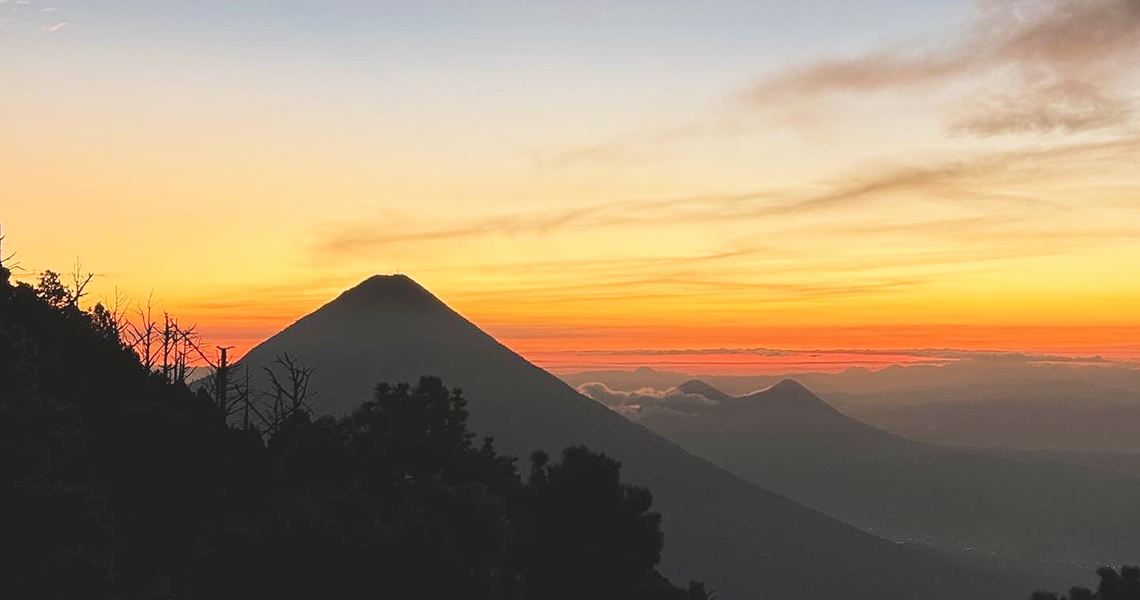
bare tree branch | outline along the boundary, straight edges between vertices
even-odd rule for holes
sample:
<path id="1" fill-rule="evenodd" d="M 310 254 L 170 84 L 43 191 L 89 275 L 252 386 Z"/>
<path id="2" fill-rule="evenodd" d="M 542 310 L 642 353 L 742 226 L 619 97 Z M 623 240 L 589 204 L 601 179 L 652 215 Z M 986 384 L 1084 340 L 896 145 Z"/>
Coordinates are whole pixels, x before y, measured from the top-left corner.
<path id="1" fill-rule="evenodd" d="M 309 383 L 314 370 L 303 365 L 287 353 L 277 356 L 271 366 L 263 367 L 272 388 L 268 395 L 267 418 L 263 420 L 268 431 L 276 431 L 284 421 L 297 414 L 313 414 L 309 401 L 312 396 L 309 391 Z M 285 371 L 279 376 L 274 369 L 278 367 Z"/>
<path id="2" fill-rule="evenodd" d="M 71 290 L 72 295 L 71 302 L 72 306 L 79 308 L 81 299 L 86 295 L 85 289 L 95 276 L 94 272 L 82 273 L 82 262 L 77 256 L 75 262 L 71 276 L 73 284 Z"/>

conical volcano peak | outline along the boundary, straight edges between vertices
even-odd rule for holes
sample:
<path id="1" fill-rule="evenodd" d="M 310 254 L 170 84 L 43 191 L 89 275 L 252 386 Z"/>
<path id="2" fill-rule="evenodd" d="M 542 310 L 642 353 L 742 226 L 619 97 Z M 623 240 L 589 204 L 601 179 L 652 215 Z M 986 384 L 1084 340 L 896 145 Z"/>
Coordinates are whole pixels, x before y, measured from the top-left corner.
<path id="1" fill-rule="evenodd" d="M 830 418 L 840 414 L 823 400 L 797 381 L 793 379 L 783 379 L 778 383 L 768 388 L 749 395 L 745 398 L 755 407 L 770 411 L 776 411 L 786 417 L 797 417 L 820 416 Z"/>
<path id="2" fill-rule="evenodd" d="M 776 391 L 784 393 L 788 393 L 805 394 L 815 396 L 812 392 L 795 379 L 786 378 L 769 388 L 772 391 Z"/>
<path id="3" fill-rule="evenodd" d="M 346 308 L 381 308 L 436 309 L 444 306 L 442 302 L 412 279 L 404 274 L 382 275 L 378 274 L 370 277 L 354 287 L 342 293 L 331 305 Z"/>
<path id="4" fill-rule="evenodd" d="M 369 277 L 353 288 L 349 290 L 360 289 L 364 289 L 372 291 L 391 291 L 395 290 L 400 291 L 410 292 L 414 290 L 424 294 L 430 295 L 430 293 L 407 275 L 400 273 L 394 274 L 376 274 Z"/>

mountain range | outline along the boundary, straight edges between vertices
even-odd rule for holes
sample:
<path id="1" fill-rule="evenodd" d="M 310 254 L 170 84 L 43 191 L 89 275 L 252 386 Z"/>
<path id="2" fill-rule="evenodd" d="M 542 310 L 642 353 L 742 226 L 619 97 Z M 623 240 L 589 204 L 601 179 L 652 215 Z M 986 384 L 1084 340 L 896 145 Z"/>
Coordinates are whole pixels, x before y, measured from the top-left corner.
<path id="1" fill-rule="evenodd" d="M 1140 458 L 1140 436 L 1135 436 L 1135 423 L 1140 422 L 1140 371 L 1135 364 L 1103 360 L 1094 364 L 1071 362 L 1046 362 L 1019 355 L 995 357 L 982 355 L 955 360 L 943 365 L 892 365 L 875 371 L 857 366 L 837 373 L 807 372 L 772 375 L 695 375 L 643 367 L 631 370 L 606 370 L 559 374 L 573 387 L 599 382 L 614 390 L 629 392 L 645 388 L 670 390 L 695 377 L 727 393 L 740 396 L 772 385 L 790 376 L 822 396 L 846 414 L 903 437 L 947 445 L 1025 450 L 1060 450 L 1096 454 L 1131 453 L 1135 455 L 1114 457 L 1113 462 L 1134 462 Z"/>
<path id="2" fill-rule="evenodd" d="M 879 598 L 929 600 L 970 598 L 991 599 L 1023 597 L 1041 582 L 979 566 L 912 544 L 898 543 L 873 535 L 745 480 L 586 397 L 491 338 L 410 279 L 398 276 L 374 276 L 250 350 L 240 361 L 264 385 L 262 370 L 285 352 L 313 370 L 310 388 L 316 394 L 310 403 L 319 414 L 343 414 L 370 397 L 377 382 L 414 381 L 423 374 L 439 375 L 448 385 L 461 387 L 470 402 L 470 424 L 479 434 L 493 436 L 500 450 L 522 458 L 539 448 L 553 453 L 568 445 L 583 444 L 621 460 L 624 479 L 652 490 L 655 509 L 663 513 L 666 544 L 662 567 L 666 575 L 680 581 L 702 579 L 724 599 L 763 598 Z"/>
<path id="3" fill-rule="evenodd" d="M 1140 480 L 1103 469 L 1094 469 L 1028 454 L 1002 456 L 923 443 L 896 436 L 844 415 L 796 381 L 787 378 L 769 388 L 739 397 L 729 395 L 700 380 L 690 380 L 662 394 L 613 392 L 608 399 L 613 408 L 697 454 L 757 484 L 868 531 L 899 541 L 918 541 L 949 552 L 1005 558 L 1039 574 L 1076 576 L 1098 565 L 1136 562 L 1140 539 Z M 586 389 L 598 398 L 597 390 Z"/>

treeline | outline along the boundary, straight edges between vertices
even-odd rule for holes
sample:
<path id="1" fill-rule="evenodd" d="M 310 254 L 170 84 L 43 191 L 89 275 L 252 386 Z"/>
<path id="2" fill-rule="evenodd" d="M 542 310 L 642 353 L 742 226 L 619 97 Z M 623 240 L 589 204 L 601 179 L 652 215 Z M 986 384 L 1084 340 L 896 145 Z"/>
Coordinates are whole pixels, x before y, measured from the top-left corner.
<path id="1" fill-rule="evenodd" d="M 1099 568 L 1096 572 L 1100 579 L 1096 591 L 1083 587 L 1072 587 L 1067 594 L 1058 595 L 1057 593 L 1040 591 L 1036 592 L 1031 596 L 1031 600 L 1140 600 L 1140 567 L 1132 566 L 1123 566 L 1119 571 L 1111 567 L 1106 566 Z"/>
<path id="2" fill-rule="evenodd" d="M 71 288 L 49 273 L 36 286 L 12 283 L 9 271 L 0 265 L 0 553 L 0 596 L 15 598 L 428 598 L 697 600 L 711 597 L 698 582 L 678 589 L 655 571 L 663 548 L 661 517 L 653 511 L 650 491 L 621 483 L 619 462 L 582 447 L 568 448 L 555 460 L 536 452 L 523 478 L 514 459 L 498 454 L 491 439 L 479 440 L 468 430 L 466 400 L 439 380 L 427 376 L 414 385 L 377 385 L 374 396 L 349 416 L 313 418 L 300 401 L 289 406 L 291 386 L 278 380 L 267 405 L 229 400 L 228 383 L 218 384 L 221 394 L 186 384 L 187 361 L 198 340 L 164 316 L 163 325 L 142 325 L 128 334 L 115 306 L 81 309 L 81 278 Z M 261 410 L 257 427 L 239 410 Z"/>

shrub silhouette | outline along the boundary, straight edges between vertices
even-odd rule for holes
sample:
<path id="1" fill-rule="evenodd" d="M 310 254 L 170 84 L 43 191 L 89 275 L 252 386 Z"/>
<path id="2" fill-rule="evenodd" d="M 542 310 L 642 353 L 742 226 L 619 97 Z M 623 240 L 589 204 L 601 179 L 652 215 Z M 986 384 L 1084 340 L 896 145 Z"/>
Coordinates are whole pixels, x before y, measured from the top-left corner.
<path id="1" fill-rule="evenodd" d="M 543 452 L 534 453 L 524 502 L 532 536 L 528 558 L 528 571 L 533 577 L 535 589 L 541 597 L 554 599 L 628 597 L 653 576 L 654 567 L 659 562 L 663 541 L 660 515 L 649 511 L 653 499 L 647 489 L 621 484 L 620 463 L 602 454 L 596 454 L 580 446 L 564 449 L 560 463 L 551 463 Z"/>
<path id="2" fill-rule="evenodd" d="M 1112 567 L 1107 566 L 1099 568 L 1096 572 L 1100 579 L 1099 583 L 1095 592 L 1087 588 L 1081 587 L 1072 587 L 1067 594 L 1060 595 L 1050 592 L 1037 591 L 1031 596 L 1031 600 L 1140 600 L 1140 567 L 1134 566 L 1123 566 L 1118 570 Z"/>

